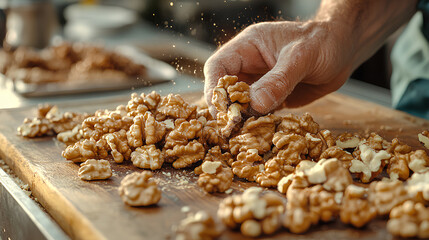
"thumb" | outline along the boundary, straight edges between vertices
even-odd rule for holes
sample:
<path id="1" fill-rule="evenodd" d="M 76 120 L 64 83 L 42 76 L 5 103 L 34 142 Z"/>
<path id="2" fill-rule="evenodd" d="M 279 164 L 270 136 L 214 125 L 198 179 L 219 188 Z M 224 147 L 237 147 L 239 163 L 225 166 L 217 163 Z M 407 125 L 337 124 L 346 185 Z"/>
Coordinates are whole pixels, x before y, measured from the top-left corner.
<path id="1" fill-rule="evenodd" d="M 307 73 L 307 69 L 308 63 L 306 58 L 303 54 L 303 52 L 296 49 L 298 51 L 292 51 L 297 47 L 293 47 L 286 53 L 281 53 L 275 66 L 257 81 L 251 85 L 250 94 L 251 100 L 250 107 L 261 114 L 265 114 L 275 109 L 284 102 L 287 96 L 292 92 L 295 87 L 304 77 Z M 290 54 L 293 52 L 297 54 Z"/>

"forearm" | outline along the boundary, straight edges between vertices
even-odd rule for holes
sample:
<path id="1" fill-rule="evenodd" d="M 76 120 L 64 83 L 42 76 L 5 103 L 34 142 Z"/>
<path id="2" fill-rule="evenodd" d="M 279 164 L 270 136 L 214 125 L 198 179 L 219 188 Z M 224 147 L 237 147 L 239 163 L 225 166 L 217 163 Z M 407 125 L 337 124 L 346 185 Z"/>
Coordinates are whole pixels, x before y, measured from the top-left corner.
<path id="1" fill-rule="evenodd" d="M 380 48 L 387 38 L 402 25 L 408 21 L 416 11 L 417 0 L 323 0 L 317 14 L 314 19 L 315 21 L 332 22 L 339 32 L 344 32 L 352 42 L 350 51 L 354 52 L 354 69 L 358 66 Z"/>

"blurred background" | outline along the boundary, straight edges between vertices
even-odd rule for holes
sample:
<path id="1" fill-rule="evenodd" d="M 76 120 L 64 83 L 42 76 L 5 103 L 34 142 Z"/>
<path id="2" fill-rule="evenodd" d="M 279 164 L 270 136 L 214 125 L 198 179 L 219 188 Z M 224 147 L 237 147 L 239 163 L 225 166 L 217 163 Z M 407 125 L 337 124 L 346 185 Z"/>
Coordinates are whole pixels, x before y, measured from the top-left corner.
<path id="1" fill-rule="evenodd" d="M 313 0 L 204 0 L 197 1 L 192 0 L 88 0 L 82 1 L 60 0 L 0 0 L 0 35 L 3 49 L 11 49 L 21 46 L 27 46 L 42 48 L 59 41 L 79 41 L 100 43 L 106 45 L 119 45 L 128 44 L 136 47 L 152 57 L 168 63 L 181 73 L 203 79 L 202 70 L 205 60 L 221 45 L 233 37 L 244 28 L 251 24 L 264 21 L 291 20 L 305 20 L 314 15 L 321 1 Z M 389 56 L 391 48 L 396 38 L 397 33 L 370 59 L 359 67 L 352 75 L 353 79 L 380 87 L 380 89 L 388 90 L 391 71 Z"/>

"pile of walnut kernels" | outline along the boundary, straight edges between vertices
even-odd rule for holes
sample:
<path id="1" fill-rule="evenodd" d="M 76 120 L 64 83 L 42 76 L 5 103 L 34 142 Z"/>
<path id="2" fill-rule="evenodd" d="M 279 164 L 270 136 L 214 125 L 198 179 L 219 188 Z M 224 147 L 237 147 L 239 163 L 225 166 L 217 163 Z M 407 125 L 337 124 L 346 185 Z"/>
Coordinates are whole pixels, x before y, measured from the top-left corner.
<path id="1" fill-rule="evenodd" d="M 79 177 L 84 180 L 107 179 L 112 175 L 109 158 L 119 164 L 130 160 L 138 168 L 154 170 L 159 169 L 167 162 L 177 169 L 195 167 L 194 172 L 199 175 L 198 185 L 207 192 L 225 192 L 230 188 L 235 176 L 242 180 L 257 182 L 261 187 L 276 188 L 286 199 L 278 194 L 258 187 L 249 188 L 244 193 L 227 197 L 219 204 L 218 217 L 226 227 L 233 229 L 239 228 L 245 236 L 255 237 L 265 234 L 273 234 L 283 227 L 294 233 L 303 233 L 315 224 L 339 219 L 343 222 L 360 228 L 378 216 L 389 215 L 387 226 L 389 232 L 395 236 L 428 238 L 429 232 L 429 157 L 424 150 L 415 150 L 396 139 L 388 142 L 374 132 L 365 137 L 349 133 L 333 136 L 329 130 L 321 129 L 309 114 L 298 116 L 291 114 L 281 117 L 270 114 L 265 116 L 245 118 L 242 114 L 246 109 L 250 100 L 248 85 L 233 76 L 226 76 L 220 79 L 214 91 L 212 102 L 218 111 L 216 121 L 209 113 L 208 109 L 188 104 L 178 95 L 161 96 L 155 92 L 145 95 L 132 94 L 127 106 L 120 105 L 114 110 L 99 110 L 92 114 L 62 113 L 54 106 L 41 106 L 35 119 L 26 119 L 17 131 L 24 137 L 36 137 L 57 134 L 58 140 L 68 145 L 61 155 L 68 160 L 80 163 Z M 118 191 L 126 205 L 145 206 L 155 204 L 161 199 L 161 193 L 149 170 L 130 174 L 124 178 Z M 175 227 L 176 239 L 214 239 L 222 233 L 212 217 L 202 210 L 190 215 Z M 429 149 L 429 132 L 424 131 L 417 137 Z M 383 170 L 389 177 L 380 180 Z"/>

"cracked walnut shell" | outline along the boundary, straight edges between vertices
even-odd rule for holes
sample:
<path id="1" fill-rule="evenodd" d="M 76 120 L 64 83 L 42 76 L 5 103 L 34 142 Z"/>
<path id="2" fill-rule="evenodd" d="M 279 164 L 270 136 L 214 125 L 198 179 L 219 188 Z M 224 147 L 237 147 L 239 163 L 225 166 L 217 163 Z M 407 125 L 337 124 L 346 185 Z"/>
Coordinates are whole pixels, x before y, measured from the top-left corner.
<path id="1" fill-rule="evenodd" d="M 131 206 L 147 206 L 152 205 L 158 203 L 161 197 L 161 192 L 157 186 L 156 182 L 151 179 L 153 175 L 151 171 L 144 171 L 140 173 L 135 172 L 126 176 L 121 182 L 121 184 L 118 190 L 121 197 L 124 203 Z"/>
<path id="2" fill-rule="evenodd" d="M 397 236 L 404 238 L 410 238 L 414 237 L 423 238 L 429 238 L 429 209 L 421 203 L 416 203 L 410 200 L 405 202 L 401 205 L 394 208 L 390 213 L 390 217 L 387 223 L 387 229 L 392 235 Z"/>
<path id="3" fill-rule="evenodd" d="M 101 160 L 92 159 L 88 159 L 83 163 L 80 166 L 78 173 L 78 175 L 80 179 L 89 181 L 90 180 L 101 180 L 106 179 L 112 176 L 112 172 L 111 170 L 110 163 L 106 160 L 101 159 Z"/>
<path id="4" fill-rule="evenodd" d="M 157 149 L 155 145 L 146 145 L 135 149 L 131 154 L 131 162 L 132 160 L 134 166 L 141 168 L 154 170 L 159 169 L 161 168 L 164 162 L 164 158 L 161 152 L 161 150 Z"/>

